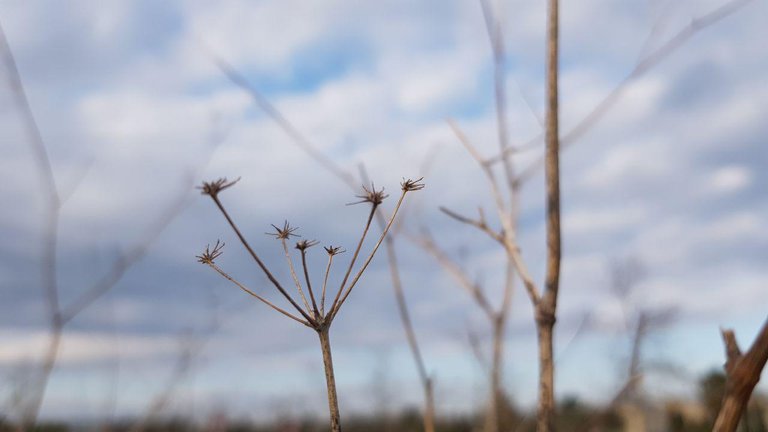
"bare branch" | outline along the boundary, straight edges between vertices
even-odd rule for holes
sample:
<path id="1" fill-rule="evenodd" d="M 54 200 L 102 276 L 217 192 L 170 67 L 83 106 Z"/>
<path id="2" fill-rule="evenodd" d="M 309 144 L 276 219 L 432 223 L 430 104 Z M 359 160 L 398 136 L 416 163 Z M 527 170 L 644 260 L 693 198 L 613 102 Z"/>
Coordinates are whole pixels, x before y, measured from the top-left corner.
<path id="1" fill-rule="evenodd" d="M 205 51 L 225 76 L 235 85 L 239 87 L 249 94 L 254 102 L 290 137 L 292 142 L 320 165 L 353 189 L 357 186 L 354 178 L 321 152 L 317 150 L 317 146 L 313 145 L 287 118 L 242 75 L 230 64 L 217 55 L 209 48 L 204 46 Z"/>
<path id="2" fill-rule="evenodd" d="M 349 277 L 350 277 L 354 265 L 359 254 L 363 243 L 369 229 L 378 205 L 379 204 L 373 204 L 372 206 L 364 228 L 348 267 L 331 306 L 329 310 L 329 316 L 333 316 L 340 300 Z"/>
<path id="3" fill-rule="evenodd" d="M 495 232 L 489 227 L 484 219 L 482 214 L 480 215 L 480 219 L 476 220 L 461 215 L 445 207 L 440 206 L 439 209 L 448 216 L 460 222 L 476 227 L 485 233 L 494 240 L 503 243 L 504 241 L 504 236 L 500 233 Z"/>
<path id="4" fill-rule="evenodd" d="M 258 256 L 244 237 L 237 226 L 226 211 L 216 194 L 210 196 L 225 218 L 243 245 L 260 268 L 270 281 L 289 302 L 308 322 L 313 323 L 314 321 L 293 299 L 286 291 L 279 282 L 273 275 Z"/>
<path id="5" fill-rule="evenodd" d="M 312 243 L 303 242 L 297 243 L 297 248 L 299 249 L 301 254 L 302 266 L 305 279 L 307 285 L 307 289 L 310 295 L 314 312 L 316 317 L 320 317 L 321 315 L 320 311 L 317 304 L 312 288 L 311 283 L 309 276 L 308 267 L 306 259 L 306 251 L 307 247 L 311 247 Z M 299 246 L 303 244 L 303 248 Z M 318 242 L 314 242 L 315 245 Z"/>
<path id="6" fill-rule="evenodd" d="M 336 315 L 367 267 L 369 265 L 378 249 L 387 235 L 397 215 L 405 196 L 410 192 L 420 190 L 425 186 L 419 182 L 420 179 L 415 181 L 411 180 L 404 181 L 401 185 L 402 187 L 402 192 L 398 200 L 386 226 L 382 233 L 366 260 L 352 280 L 346 292 L 337 306 L 332 311 L 332 318 Z"/>
<path id="7" fill-rule="evenodd" d="M 286 238 L 280 238 L 285 257 L 288 264 L 289 270 L 292 278 L 303 302 L 306 308 L 307 313 L 311 314 L 312 309 L 309 304 L 305 295 L 301 284 L 296 274 L 292 259 L 289 250 L 287 246 Z"/>
<path id="8" fill-rule="evenodd" d="M 278 312 L 310 328 L 314 328 L 312 324 L 294 315 L 275 305 L 268 300 L 249 289 L 236 280 L 212 262 L 209 262 L 205 264 L 212 268 L 222 276 L 237 286 L 243 291 L 264 303 Z"/>
<path id="9" fill-rule="evenodd" d="M 561 137 L 561 144 L 564 150 L 577 141 L 589 130 L 603 118 L 620 98 L 632 82 L 662 62 L 699 32 L 711 26 L 733 14 L 755 0 L 731 0 L 713 11 L 693 20 L 685 27 L 659 47 L 654 50 L 637 63 L 625 78 L 576 125 Z M 518 174 L 515 180 L 518 183 L 524 183 L 537 173 L 544 164 L 544 156 L 542 156 Z M 490 164 L 494 164 L 506 159 L 513 151 L 507 150 L 501 154 L 488 160 Z M 544 135 L 539 135 L 531 140 L 531 142 L 540 142 Z"/>
<path id="10" fill-rule="evenodd" d="M 481 287 L 476 283 L 471 280 L 458 263 L 452 260 L 443 250 L 438 247 L 430 236 L 426 235 L 419 236 L 407 235 L 408 238 L 435 258 L 438 262 L 448 273 L 452 275 L 462 288 L 476 301 L 478 305 L 490 319 L 496 315 Z"/>

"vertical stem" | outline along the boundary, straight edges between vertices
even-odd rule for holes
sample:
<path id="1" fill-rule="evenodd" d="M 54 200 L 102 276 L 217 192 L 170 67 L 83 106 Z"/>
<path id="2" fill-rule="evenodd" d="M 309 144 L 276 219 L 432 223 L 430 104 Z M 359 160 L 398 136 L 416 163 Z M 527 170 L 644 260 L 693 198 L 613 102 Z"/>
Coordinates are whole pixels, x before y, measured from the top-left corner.
<path id="1" fill-rule="evenodd" d="M 493 347 L 491 363 L 491 368 L 489 376 L 490 380 L 490 398 L 485 428 L 485 432 L 497 432 L 501 430 L 503 398 L 502 393 L 502 368 L 504 333 L 504 317 L 500 314 L 494 317 L 493 322 Z"/>
<path id="2" fill-rule="evenodd" d="M 561 252 L 560 212 L 559 133 L 558 67 L 559 17 L 559 0 L 549 0 L 547 27 L 547 101 L 545 166 L 547 219 L 546 223 L 547 237 L 547 259 L 544 296 L 536 306 L 536 315 L 539 350 L 540 374 L 540 385 L 537 427 L 537 432 L 550 432 L 554 430 L 554 412 L 555 408 L 554 389 L 553 332 L 556 316 L 557 299 L 559 287 Z"/>
<path id="3" fill-rule="evenodd" d="M 331 432 L 341 432 L 340 416 L 339 411 L 334 373 L 329 334 L 329 327 L 325 326 L 318 331 L 323 359 L 327 388 L 330 419 Z"/>
<path id="4" fill-rule="evenodd" d="M 537 325 L 540 367 L 539 376 L 539 400 L 537 422 L 537 432 L 548 432 L 554 430 L 554 375 L 553 342 L 552 338 L 553 332 L 553 324 L 541 323 Z"/>
<path id="5" fill-rule="evenodd" d="M 423 420 L 424 424 L 425 432 L 435 432 L 435 414 L 434 391 L 433 382 L 431 378 L 427 378 L 426 382 L 424 383 L 425 397 L 425 412 Z"/>

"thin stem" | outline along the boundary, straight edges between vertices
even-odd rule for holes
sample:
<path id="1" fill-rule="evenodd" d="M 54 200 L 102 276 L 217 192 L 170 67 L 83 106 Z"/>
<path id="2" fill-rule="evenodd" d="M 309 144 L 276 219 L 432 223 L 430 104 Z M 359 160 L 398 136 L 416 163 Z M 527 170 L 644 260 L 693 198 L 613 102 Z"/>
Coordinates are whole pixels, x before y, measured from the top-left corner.
<path id="1" fill-rule="evenodd" d="M 365 227 L 349 265 L 338 291 L 335 297 L 329 313 L 332 316 L 338 308 L 340 299 L 357 258 L 360 252 L 363 243 L 371 224 L 378 205 L 373 203 Z"/>
<path id="2" fill-rule="evenodd" d="M 329 333 L 329 329 L 326 325 L 322 330 L 318 331 L 323 359 L 327 388 L 328 402 L 329 406 L 330 426 L 332 432 L 341 432 L 340 415 L 338 404 L 332 356 Z"/>
<path id="3" fill-rule="evenodd" d="M 321 299 L 321 304 L 320 308 L 322 316 L 325 316 L 325 307 L 326 289 L 330 271 L 334 255 L 335 254 L 329 254 L 329 257 L 325 272 L 325 274 L 322 288 Z"/>
<path id="4" fill-rule="evenodd" d="M 420 350 L 408 309 L 403 289 L 395 249 L 394 234 L 385 238 L 385 248 L 387 253 L 391 279 L 400 316 L 409 346 L 416 363 L 418 373 L 424 389 L 425 396 L 424 421 L 425 432 L 434 432 L 434 401 L 432 383 L 430 376 L 427 372 L 424 360 Z M 387 223 L 380 211 L 377 215 L 377 222 L 383 227 Z"/>
<path id="5" fill-rule="evenodd" d="M 464 270 L 441 249 L 437 246 L 431 238 L 427 236 L 419 238 L 411 237 L 411 239 L 433 256 L 444 269 L 455 278 L 461 287 L 468 292 L 487 316 L 492 318 L 495 314 L 491 305 L 480 286 L 471 280 Z"/>
<path id="6" fill-rule="evenodd" d="M 245 292 L 259 300 L 280 313 L 308 327 L 315 328 L 309 322 L 305 321 L 294 315 L 275 305 L 268 300 L 257 294 L 243 285 L 228 274 L 215 264 L 211 262 L 207 264 L 222 276 L 233 283 Z"/>
<path id="7" fill-rule="evenodd" d="M 306 311 L 311 314 L 311 308 L 304 293 L 300 282 L 296 274 L 292 259 L 288 248 L 287 243 L 285 238 L 280 238 L 286 260 L 289 267 L 290 273 L 293 280 L 303 302 L 306 308 Z"/>
<path id="8" fill-rule="evenodd" d="M 251 247 L 225 209 L 216 195 L 214 193 L 211 197 L 230 225 L 238 237 L 241 242 L 270 281 L 278 290 L 291 304 L 308 322 L 314 324 L 314 320 L 301 308 L 285 290 L 264 264 Z"/>
<path id="9" fill-rule="evenodd" d="M 205 50 L 223 74 L 235 85 L 239 87 L 249 94 L 254 102 L 290 137 L 293 143 L 312 158 L 316 162 L 343 182 L 352 188 L 356 186 L 354 178 L 325 155 L 290 122 L 284 115 L 241 74 L 231 65 L 215 54 L 209 49 Z"/>
<path id="10" fill-rule="evenodd" d="M 539 349 L 539 402 L 537 420 L 537 432 L 550 432 L 554 430 L 554 414 L 555 408 L 554 387 L 553 332 L 555 321 L 560 272 L 561 248 L 560 217 L 559 128 L 558 62 L 559 50 L 559 0 L 549 0 L 547 27 L 547 105 L 546 128 L 546 159 L 545 168 L 547 204 L 546 211 L 547 254 L 544 296 L 535 309 Z"/>
<path id="11" fill-rule="evenodd" d="M 331 310 L 331 319 L 333 319 L 345 301 L 373 258 L 379 247 L 382 243 L 393 223 L 404 199 L 408 191 L 403 190 L 398 200 L 394 210 L 386 226 L 374 247 L 361 267 L 358 271 L 347 289 L 347 290 L 340 302 Z"/>
<path id="12" fill-rule="evenodd" d="M 314 312 L 316 317 L 320 318 L 321 317 L 312 288 L 308 272 L 308 266 L 306 260 L 306 250 L 302 249 L 301 252 L 302 265 L 308 292 L 310 296 Z"/>

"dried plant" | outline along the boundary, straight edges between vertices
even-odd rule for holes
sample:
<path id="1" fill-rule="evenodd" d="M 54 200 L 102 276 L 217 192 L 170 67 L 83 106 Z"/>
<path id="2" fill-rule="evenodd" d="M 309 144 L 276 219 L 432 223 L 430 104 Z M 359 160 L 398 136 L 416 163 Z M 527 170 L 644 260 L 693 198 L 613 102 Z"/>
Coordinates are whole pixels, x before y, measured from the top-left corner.
<path id="1" fill-rule="evenodd" d="M 293 282 L 299 294 L 303 307 L 291 296 L 259 257 L 245 238 L 224 207 L 218 196 L 219 192 L 233 185 L 237 181 L 229 182 L 223 178 L 215 181 L 204 183 L 199 189 L 213 200 L 243 245 L 260 268 L 278 291 L 290 304 L 295 312 L 284 309 L 251 290 L 228 274 L 214 262 L 223 254 L 224 244 L 218 241 L 213 247 L 207 246 L 204 252 L 196 258 L 199 262 L 211 268 L 245 292 L 283 315 L 316 331 L 319 337 L 326 378 L 331 430 L 335 432 L 341 431 L 341 427 L 330 342 L 330 328 L 333 321 L 372 260 L 379 247 L 387 236 L 405 197 L 410 192 L 421 190 L 424 186 L 421 180 L 404 180 L 401 184 L 401 193 L 393 211 L 374 246 L 358 269 L 353 273 L 364 242 L 379 207 L 387 196 L 382 189 L 376 189 L 372 183 L 370 189 L 364 187 L 359 201 L 353 204 L 370 203 L 370 211 L 343 278 L 328 309 L 325 309 L 329 273 L 335 256 L 345 251 L 337 246 L 328 246 L 324 248 L 328 256 L 328 260 L 324 274 L 319 305 L 310 281 L 309 272 L 306 257 L 307 251 L 319 242 L 312 240 L 301 240 L 296 242 L 294 248 L 300 252 L 304 281 L 310 301 L 306 296 L 304 287 L 296 272 L 288 245 L 288 241 L 291 237 L 298 236 L 296 227 L 291 226 L 286 220 L 281 228 L 273 224 L 274 232 L 267 233 L 280 241 Z"/>
<path id="2" fill-rule="evenodd" d="M 696 17 L 672 36 L 660 42 L 656 23 L 644 43 L 642 53 L 627 75 L 577 122 L 570 129 L 560 132 L 557 117 L 558 106 L 557 85 L 558 1 L 548 0 L 547 93 L 547 117 L 546 121 L 531 107 L 543 130 L 527 142 L 511 146 L 507 126 L 505 53 L 500 22 L 491 14 L 488 0 L 480 0 L 493 53 L 495 81 L 495 98 L 500 150 L 493 156 L 483 158 L 455 122 L 449 122 L 460 140 L 487 175 L 502 227 L 495 229 L 488 224 L 481 208 L 479 218 L 469 218 L 446 209 L 440 209 L 457 221 L 474 226 L 502 245 L 508 256 L 503 300 L 492 303 L 475 295 L 483 290 L 471 282 L 470 292 L 491 319 L 494 330 L 494 365 L 491 381 L 491 408 L 486 423 L 486 431 L 498 430 L 498 400 L 503 396 L 501 392 L 503 344 L 515 273 L 522 281 L 534 309 L 539 333 L 541 364 L 538 430 L 552 430 L 554 414 L 554 366 L 552 339 L 559 281 L 559 181 L 559 152 L 577 142 L 615 107 L 632 84 L 681 48 L 696 35 L 740 10 L 756 0 L 729 0 L 707 14 Z M 519 196 L 523 186 L 544 167 L 548 173 L 548 229 L 551 235 L 548 240 L 548 265 L 545 291 L 541 293 L 531 277 L 523 260 L 516 237 Z M 245 76 L 205 46 L 208 55 L 230 81 L 250 95 L 254 103 L 282 129 L 295 145 L 323 168 L 348 185 L 356 183 L 353 177 L 323 153 L 274 105 Z M 393 288 L 404 329 L 425 393 L 424 425 L 426 432 L 434 431 L 434 404 L 431 378 L 426 370 L 404 298 L 392 235 L 386 239 Z M 540 148 L 545 141 L 548 149 L 527 166 L 515 171 L 511 161 L 520 151 Z M 498 181 L 493 171 L 500 166 L 504 175 L 503 182 Z M 466 289 L 464 271 L 459 266 L 460 274 L 454 274 Z M 502 192 L 510 192 L 506 204 Z"/>

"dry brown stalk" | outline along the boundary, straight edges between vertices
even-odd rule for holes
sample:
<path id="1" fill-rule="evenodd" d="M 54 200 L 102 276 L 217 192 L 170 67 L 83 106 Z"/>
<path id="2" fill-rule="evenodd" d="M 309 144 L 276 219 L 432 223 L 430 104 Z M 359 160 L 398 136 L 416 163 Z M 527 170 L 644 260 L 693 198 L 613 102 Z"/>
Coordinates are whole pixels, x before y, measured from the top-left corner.
<path id="1" fill-rule="evenodd" d="M 217 55 L 203 44 L 206 52 L 227 78 L 234 84 L 250 95 L 253 100 L 290 138 L 295 145 L 321 166 L 353 190 L 357 190 L 357 183 L 353 176 L 339 166 L 324 154 L 308 139 L 301 133 L 296 126 L 253 85 L 230 64 Z M 393 289 L 399 314 L 414 362 L 421 379 L 425 403 L 423 417 L 425 432 L 434 432 L 435 416 L 433 380 L 426 371 L 426 366 L 416 338 L 403 290 L 402 282 L 396 259 L 396 251 L 393 231 L 386 237 L 385 242 Z M 377 213 L 376 219 L 380 229 L 384 229 L 386 224 L 384 218 Z M 329 255 L 328 269 L 331 262 L 333 255 Z M 321 301 L 320 310 L 324 313 L 324 305 Z M 368 183 L 364 177 L 362 183 Z M 326 287 L 324 282 L 323 293 Z"/>
<path id="2" fill-rule="evenodd" d="M 734 432 L 742 418 L 753 391 L 760 379 L 761 374 L 768 360 L 768 321 L 767 319 L 752 345 L 746 353 L 742 353 L 732 330 L 722 330 L 722 337 L 724 342 L 727 360 L 725 365 L 726 379 L 726 385 L 725 394 L 713 430 L 715 432 Z"/>
<path id="3" fill-rule="evenodd" d="M 197 257 L 199 262 L 210 267 L 222 276 L 253 297 L 289 318 L 315 330 L 318 334 L 325 371 L 329 409 L 330 424 L 332 432 L 341 432 L 341 426 L 330 341 L 330 327 L 344 303 L 361 278 L 391 228 L 406 195 L 411 192 L 421 190 L 424 186 L 419 180 L 406 180 L 401 183 L 401 193 L 393 211 L 373 248 L 351 278 L 358 257 L 374 216 L 387 195 L 383 194 L 383 189 L 378 190 L 372 185 L 370 189 L 364 188 L 360 203 L 369 203 L 371 209 L 354 253 L 333 301 L 326 313 L 325 302 L 328 277 L 334 256 L 342 252 L 342 248 L 330 246 L 325 248 L 329 258 L 325 273 L 319 308 L 310 281 L 306 260 L 306 251 L 318 242 L 304 240 L 297 242 L 295 248 L 300 251 L 307 290 L 312 301 L 311 307 L 305 297 L 299 280 L 296 274 L 286 240 L 295 235 L 296 228 L 285 222 L 282 228 L 272 225 L 277 232 L 271 234 L 281 241 L 290 272 L 304 303 L 304 309 L 289 295 L 255 252 L 225 209 L 218 196 L 221 191 L 234 185 L 237 181 L 229 182 L 225 179 L 204 183 L 200 188 L 203 194 L 210 196 L 246 249 L 279 293 L 283 295 L 300 316 L 283 309 L 248 288 L 221 269 L 214 261 L 223 254 L 224 244 L 217 241 L 213 248 L 207 247 L 203 253 Z"/>

